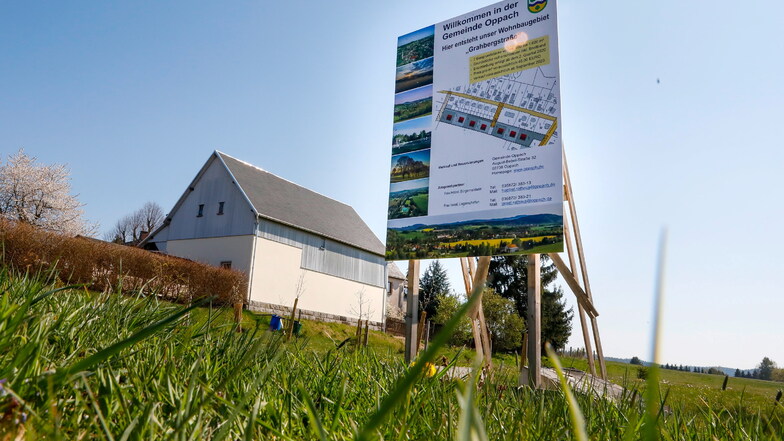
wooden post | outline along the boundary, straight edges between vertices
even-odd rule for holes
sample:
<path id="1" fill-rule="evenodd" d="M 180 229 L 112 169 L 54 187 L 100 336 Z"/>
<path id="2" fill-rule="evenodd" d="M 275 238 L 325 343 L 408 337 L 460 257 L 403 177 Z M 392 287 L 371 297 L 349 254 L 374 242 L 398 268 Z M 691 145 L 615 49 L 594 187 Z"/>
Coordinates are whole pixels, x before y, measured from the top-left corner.
<path id="1" fill-rule="evenodd" d="M 287 337 L 287 341 L 290 340 L 293 333 L 294 321 L 295 316 L 297 309 L 298 302 L 299 298 L 295 298 L 295 301 L 290 315 L 289 322 L 287 328 L 288 328 Z"/>
<path id="2" fill-rule="evenodd" d="M 407 306 L 405 318 L 406 320 L 406 330 L 405 335 L 406 339 L 405 350 L 405 360 L 408 365 L 416 356 L 418 342 L 414 341 L 417 336 L 418 320 L 418 303 L 419 281 L 419 272 L 420 266 L 418 260 L 409 260 L 408 271 L 408 285 Z"/>
<path id="3" fill-rule="evenodd" d="M 575 240 L 586 295 L 592 303 L 592 294 L 588 277 L 578 220 L 576 213 L 576 209 L 567 161 L 566 159 L 565 150 L 562 150 L 563 166 L 563 171 L 566 191 L 575 235 Z M 601 373 L 601 378 L 606 380 L 606 368 L 601 341 L 599 334 L 598 325 L 596 317 L 591 317 L 591 322 Z"/>
<path id="4" fill-rule="evenodd" d="M 424 333 L 424 326 L 426 323 L 426 319 L 427 315 L 426 311 L 420 311 L 419 322 L 417 336 L 416 353 L 418 354 L 420 346 Z"/>
<path id="5" fill-rule="evenodd" d="M 475 350 L 476 354 L 481 354 L 484 358 L 484 352 L 480 328 L 478 322 L 470 312 L 468 317 L 470 318 L 472 335 L 474 340 Z M 466 292 L 466 297 L 471 297 L 473 290 L 470 265 L 469 262 L 469 258 L 460 258 Z"/>
<path id="6" fill-rule="evenodd" d="M 241 302 L 235 302 L 233 306 L 234 308 L 234 320 L 236 324 L 236 329 L 237 333 L 242 331 L 241 324 L 242 319 L 243 303 Z"/>
<path id="7" fill-rule="evenodd" d="M 368 346 L 369 334 L 369 320 L 365 320 L 365 325 L 363 342 L 363 346 L 367 347 Z"/>
<path id="8" fill-rule="evenodd" d="M 482 348 L 486 366 L 492 369 L 492 349 L 487 326 L 484 315 L 482 303 L 481 299 L 476 303 L 474 316 L 478 320 L 482 342 Z M 491 256 L 481 256 L 476 269 L 472 285 L 475 289 L 479 289 L 480 297 L 485 286 L 491 260 Z"/>
<path id="9" fill-rule="evenodd" d="M 596 371 L 591 343 L 591 339 L 585 315 L 585 311 L 582 305 L 578 301 L 578 314 L 580 322 L 589 368 L 590 374 L 596 376 Z M 576 272 L 576 268 L 573 249 L 569 229 L 568 217 L 564 215 L 564 241 L 567 247 L 567 252 L 569 260 L 571 271 L 574 275 L 579 284 L 579 277 Z M 568 193 L 565 186 L 564 190 L 568 197 Z"/>
<path id="10" fill-rule="evenodd" d="M 431 319 L 426 322 L 425 328 L 424 345 L 424 350 L 427 350 L 430 337 L 431 327 L 432 323 Z"/>
<path id="11" fill-rule="evenodd" d="M 528 348 L 528 334 L 527 332 L 523 334 L 523 338 L 520 357 L 520 372 L 522 372 L 526 363 L 525 359 L 526 360 Z"/>
<path id="12" fill-rule="evenodd" d="M 541 258 L 539 254 L 528 255 L 527 270 L 528 291 L 527 308 L 528 348 L 528 376 L 529 384 L 532 388 L 537 389 L 541 387 L 541 273 L 540 275 Z"/>

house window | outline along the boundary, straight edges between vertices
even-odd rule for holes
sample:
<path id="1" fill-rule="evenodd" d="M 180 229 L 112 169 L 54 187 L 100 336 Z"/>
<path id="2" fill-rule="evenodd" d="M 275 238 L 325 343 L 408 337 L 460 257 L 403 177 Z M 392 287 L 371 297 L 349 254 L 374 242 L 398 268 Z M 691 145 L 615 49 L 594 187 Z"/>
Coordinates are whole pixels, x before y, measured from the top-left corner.
<path id="1" fill-rule="evenodd" d="M 223 215 L 224 213 L 224 206 L 225 202 L 219 202 L 219 206 L 217 214 L 219 215 Z"/>
<path id="2" fill-rule="evenodd" d="M 204 204 L 199 204 L 198 208 L 198 212 L 197 217 L 201 217 L 203 216 Z"/>
<path id="3" fill-rule="evenodd" d="M 220 263 L 220 267 L 226 269 L 231 269 L 232 263 L 231 261 L 221 261 Z"/>
<path id="4" fill-rule="evenodd" d="M 392 282 L 388 282 L 388 295 L 391 295 L 392 293 Z"/>

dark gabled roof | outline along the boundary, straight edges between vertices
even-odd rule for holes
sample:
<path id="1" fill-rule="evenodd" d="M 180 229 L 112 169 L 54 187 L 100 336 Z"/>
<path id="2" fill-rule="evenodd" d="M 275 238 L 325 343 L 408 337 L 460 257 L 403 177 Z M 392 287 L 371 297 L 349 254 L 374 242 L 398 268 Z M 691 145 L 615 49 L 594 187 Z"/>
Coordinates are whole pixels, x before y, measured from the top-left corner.
<path id="1" fill-rule="evenodd" d="M 385 255 L 385 247 L 351 206 L 345 204 L 293 183 L 250 164 L 217 151 L 215 153 L 226 166 L 258 215 L 264 218 L 341 242 L 381 256 Z"/>
<path id="2" fill-rule="evenodd" d="M 407 279 L 406 278 L 406 277 L 395 263 L 396 262 L 389 261 L 391 262 L 387 262 L 387 267 L 388 277 L 403 280 Z"/>

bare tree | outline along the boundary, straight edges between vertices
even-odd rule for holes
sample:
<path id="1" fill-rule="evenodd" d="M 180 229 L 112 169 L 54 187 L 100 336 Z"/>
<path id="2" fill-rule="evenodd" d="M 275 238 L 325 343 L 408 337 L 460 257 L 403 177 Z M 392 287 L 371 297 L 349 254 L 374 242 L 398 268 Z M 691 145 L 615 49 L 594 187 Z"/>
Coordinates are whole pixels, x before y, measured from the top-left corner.
<path id="1" fill-rule="evenodd" d="M 349 311 L 352 315 L 356 315 L 358 318 L 358 320 L 369 320 L 369 319 L 375 311 L 371 306 L 372 299 L 368 297 L 364 287 L 355 293 L 355 296 L 357 300 L 357 303 L 350 306 Z"/>
<path id="2" fill-rule="evenodd" d="M 15 155 L 9 155 L 5 164 L 0 165 L 0 217 L 11 220 L 25 223 L 51 231 L 71 235 L 95 235 L 98 225 L 89 223 L 83 217 L 83 205 L 78 200 L 76 195 L 71 195 L 69 171 L 65 164 L 46 165 L 37 163 L 37 158 L 26 155 L 21 148 Z"/>
<path id="3" fill-rule="evenodd" d="M 108 241 L 124 244 L 128 244 L 137 245 L 143 238 L 143 232 L 150 233 L 162 224 L 164 217 L 163 210 L 159 204 L 148 200 L 142 207 L 118 220 L 110 231 L 103 237 Z"/>
<path id="4" fill-rule="evenodd" d="M 165 216 L 162 207 L 158 204 L 148 200 L 139 211 L 142 217 L 144 228 L 149 233 L 153 232 L 156 228 L 162 224 Z"/>

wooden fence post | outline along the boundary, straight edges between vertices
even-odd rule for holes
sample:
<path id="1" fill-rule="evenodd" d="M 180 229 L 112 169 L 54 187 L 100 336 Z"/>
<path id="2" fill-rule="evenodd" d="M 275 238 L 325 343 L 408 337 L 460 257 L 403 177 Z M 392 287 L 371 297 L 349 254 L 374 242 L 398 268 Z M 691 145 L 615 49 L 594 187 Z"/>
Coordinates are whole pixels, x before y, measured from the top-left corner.
<path id="1" fill-rule="evenodd" d="M 418 260 L 409 260 L 408 271 L 408 286 L 406 318 L 406 331 L 405 361 L 408 365 L 416 357 L 417 351 L 418 341 L 416 341 L 418 324 L 418 303 L 419 281 L 419 272 L 420 266 Z"/>
<path id="2" fill-rule="evenodd" d="M 541 387 L 541 287 L 540 260 L 541 258 L 539 254 L 532 254 L 528 256 L 527 270 L 528 292 L 527 312 L 528 344 L 528 376 L 529 384 L 532 388 L 537 389 Z"/>

